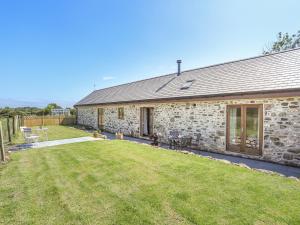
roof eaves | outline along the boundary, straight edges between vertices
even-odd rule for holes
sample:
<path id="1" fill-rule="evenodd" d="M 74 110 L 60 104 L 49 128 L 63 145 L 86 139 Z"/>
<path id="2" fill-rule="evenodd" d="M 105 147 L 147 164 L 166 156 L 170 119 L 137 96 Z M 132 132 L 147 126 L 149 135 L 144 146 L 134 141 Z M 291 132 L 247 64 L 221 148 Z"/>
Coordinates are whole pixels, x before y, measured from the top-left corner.
<path id="1" fill-rule="evenodd" d="M 140 100 L 124 101 L 109 102 L 101 103 L 81 104 L 77 105 L 79 104 L 74 105 L 74 107 L 81 106 L 90 106 L 101 105 L 118 104 L 133 103 L 144 102 L 148 102 L 152 101 L 154 102 L 156 101 L 171 100 L 187 99 L 210 98 L 219 97 L 242 96 L 260 94 L 265 94 L 280 93 L 299 92 L 299 97 L 300 95 L 300 88 L 291 88 L 289 89 L 278 89 L 259 91 L 244 92 L 226 93 L 219 94 L 205 95 L 198 95 L 186 96 L 176 97 L 164 98 L 144 99 Z"/>

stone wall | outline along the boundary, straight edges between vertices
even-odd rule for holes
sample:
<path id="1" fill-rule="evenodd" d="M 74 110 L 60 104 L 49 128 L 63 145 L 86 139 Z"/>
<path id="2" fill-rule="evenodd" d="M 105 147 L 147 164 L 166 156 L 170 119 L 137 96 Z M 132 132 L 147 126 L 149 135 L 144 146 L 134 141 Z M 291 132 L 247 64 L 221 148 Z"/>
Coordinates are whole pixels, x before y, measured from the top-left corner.
<path id="1" fill-rule="evenodd" d="M 264 159 L 269 160 L 286 163 L 292 165 L 300 165 L 300 107 L 300 97 L 294 97 L 296 98 L 277 99 L 273 99 L 265 102 L 264 107 L 264 148 L 263 153 Z"/>
<path id="2" fill-rule="evenodd" d="M 118 107 L 120 106 L 111 106 L 105 107 L 104 119 L 105 121 L 104 129 L 107 131 L 114 133 L 119 131 L 124 133 L 125 135 L 129 135 L 137 137 L 139 136 L 140 118 L 139 120 L 140 112 L 139 114 L 140 108 L 135 106 L 136 105 L 125 105 L 127 106 L 122 106 L 120 107 L 124 107 L 124 119 L 118 119 Z"/>
<path id="3" fill-rule="evenodd" d="M 140 116 L 140 107 L 154 107 L 154 132 L 161 134 L 165 142 L 171 130 L 179 130 L 182 135 L 189 135 L 193 137 L 193 143 L 197 145 L 200 149 L 225 153 L 229 153 L 226 149 L 226 106 L 236 104 L 263 104 L 264 112 L 264 142 L 262 154 L 259 158 L 271 161 L 300 166 L 300 97 L 287 98 L 244 99 L 234 100 L 204 101 L 177 102 L 140 104 L 129 104 L 105 106 L 105 124 L 104 129 L 111 132 L 121 131 L 134 136 L 139 136 Z M 81 124 L 90 125 L 97 129 L 97 107 L 78 107 L 78 122 Z M 124 107 L 124 112 L 125 116 L 124 120 L 119 120 L 117 111 L 118 107 Z"/>
<path id="4" fill-rule="evenodd" d="M 89 126 L 90 126 L 96 129 L 98 125 L 98 121 L 97 108 L 99 107 L 91 106 L 82 106 L 77 109 L 77 123 L 82 125 Z"/>

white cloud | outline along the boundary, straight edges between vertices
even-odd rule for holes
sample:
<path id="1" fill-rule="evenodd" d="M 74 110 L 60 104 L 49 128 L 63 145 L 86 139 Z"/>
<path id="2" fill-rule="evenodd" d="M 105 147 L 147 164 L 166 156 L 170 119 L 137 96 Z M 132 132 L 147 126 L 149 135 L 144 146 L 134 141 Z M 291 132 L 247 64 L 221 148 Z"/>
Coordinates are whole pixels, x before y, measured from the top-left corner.
<path id="1" fill-rule="evenodd" d="M 105 76 L 101 78 L 103 79 L 101 80 L 106 81 L 115 79 L 115 77 L 109 76 Z"/>

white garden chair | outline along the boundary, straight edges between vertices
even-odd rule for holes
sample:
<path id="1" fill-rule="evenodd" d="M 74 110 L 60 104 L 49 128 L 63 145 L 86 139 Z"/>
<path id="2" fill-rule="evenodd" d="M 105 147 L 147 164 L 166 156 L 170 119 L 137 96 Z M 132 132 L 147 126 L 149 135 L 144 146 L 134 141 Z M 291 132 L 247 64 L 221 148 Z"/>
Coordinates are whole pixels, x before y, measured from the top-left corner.
<path id="1" fill-rule="evenodd" d="M 33 143 L 38 141 L 39 137 L 38 135 L 32 133 L 32 129 L 30 128 L 25 127 L 24 129 L 23 127 L 23 133 L 25 141 L 28 144 Z"/>

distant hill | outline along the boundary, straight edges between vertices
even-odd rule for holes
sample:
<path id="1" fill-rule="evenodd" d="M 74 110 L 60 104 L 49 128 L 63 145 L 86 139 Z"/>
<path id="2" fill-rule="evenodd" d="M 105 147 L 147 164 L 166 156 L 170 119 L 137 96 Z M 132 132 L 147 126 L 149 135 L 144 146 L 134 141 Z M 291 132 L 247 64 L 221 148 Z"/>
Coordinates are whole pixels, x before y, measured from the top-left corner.
<path id="1" fill-rule="evenodd" d="M 10 99 L 0 98 L 0 108 L 7 107 L 15 108 L 16 107 L 34 107 L 43 108 L 47 106 L 47 104 L 52 103 L 50 102 L 55 102 L 62 106 L 63 107 L 71 107 L 76 103 L 72 101 L 66 101 L 62 100 L 62 101 L 51 100 L 33 101 L 18 100 L 14 99 Z"/>

